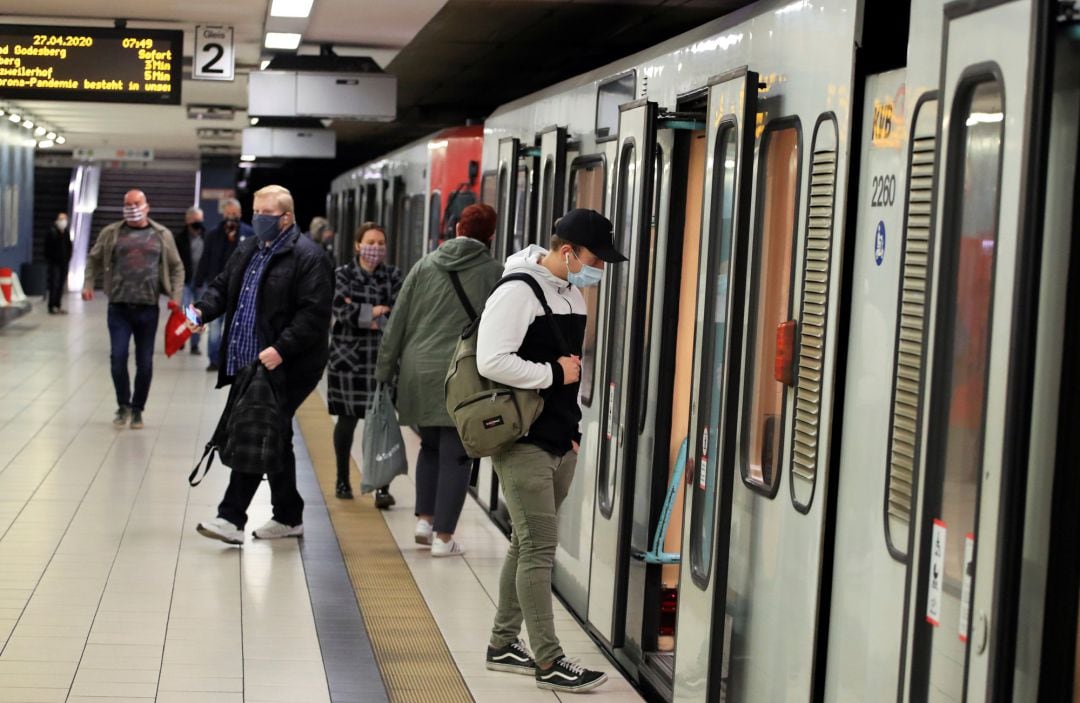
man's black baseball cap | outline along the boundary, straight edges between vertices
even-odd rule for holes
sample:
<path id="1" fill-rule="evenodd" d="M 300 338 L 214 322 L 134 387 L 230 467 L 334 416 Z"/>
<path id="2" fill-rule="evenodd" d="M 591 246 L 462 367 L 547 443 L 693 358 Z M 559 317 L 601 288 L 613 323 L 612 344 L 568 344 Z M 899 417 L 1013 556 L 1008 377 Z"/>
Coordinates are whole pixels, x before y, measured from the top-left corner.
<path id="1" fill-rule="evenodd" d="M 618 263 L 628 261 L 627 257 L 617 251 L 614 245 L 613 234 L 613 226 L 610 220 L 594 210 L 580 208 L 569 211 L 555 223 L 555 235 L 566 242 L 585 247 L 602 260 L 609 263 Z"/>

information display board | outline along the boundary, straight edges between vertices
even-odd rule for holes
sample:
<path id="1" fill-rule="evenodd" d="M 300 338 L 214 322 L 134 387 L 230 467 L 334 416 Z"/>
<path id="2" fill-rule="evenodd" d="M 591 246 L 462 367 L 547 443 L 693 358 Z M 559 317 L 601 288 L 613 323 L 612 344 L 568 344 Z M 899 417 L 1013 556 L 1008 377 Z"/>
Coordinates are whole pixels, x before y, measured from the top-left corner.
<path id="1" fill-rule="evenodd" d="M 180 104 L 181 86 L 183 51 L 183 31 L 163 30 L 0 25 L 0 98 L 35 100 L 64 100 L 153 104 Z"/>

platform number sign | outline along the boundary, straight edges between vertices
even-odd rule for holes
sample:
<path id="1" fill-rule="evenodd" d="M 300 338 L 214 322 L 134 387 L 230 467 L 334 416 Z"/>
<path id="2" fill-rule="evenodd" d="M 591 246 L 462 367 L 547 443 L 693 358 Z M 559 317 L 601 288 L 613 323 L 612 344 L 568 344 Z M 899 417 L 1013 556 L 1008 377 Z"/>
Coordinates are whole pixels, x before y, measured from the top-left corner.
<path id="1" fill-rule="evenodd" d="M 192 71 L 192 78 L 199 80 L 213 80 L 230 81 L 234 80 L 235 56 L 233 40 L 234 31 L 232 26 L 196 26 L 195 49 Z"/>

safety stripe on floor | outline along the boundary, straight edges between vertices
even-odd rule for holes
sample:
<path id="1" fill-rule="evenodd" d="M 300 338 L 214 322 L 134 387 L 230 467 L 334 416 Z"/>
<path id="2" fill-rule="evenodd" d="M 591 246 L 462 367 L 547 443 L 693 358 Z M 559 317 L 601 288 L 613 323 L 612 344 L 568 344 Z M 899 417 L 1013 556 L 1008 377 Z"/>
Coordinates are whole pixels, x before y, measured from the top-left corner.
<path id="1" fill-rule="evenodd" d="M 339 501 L 334 498 L 336 467 L 332 440 L 333 422 L 317 396 L 312 394 L 297 412 L 296 416 L 330 515 L 376 659 L 392 703 L 433 703 L 470 702 L 472 698 L 435 621 L 380 512 L 367 500 Z"/>

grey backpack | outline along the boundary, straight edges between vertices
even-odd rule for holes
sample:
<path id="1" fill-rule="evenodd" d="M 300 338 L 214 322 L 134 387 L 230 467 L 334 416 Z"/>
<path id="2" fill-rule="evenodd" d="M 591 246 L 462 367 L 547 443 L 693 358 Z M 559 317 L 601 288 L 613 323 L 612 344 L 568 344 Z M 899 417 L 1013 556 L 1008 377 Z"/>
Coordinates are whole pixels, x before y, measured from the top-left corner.
<path id="1" fill-rule="evenodd" d="M 476 359 L 479 317 L 470 303 L 455 272 L 448 272 L 455 290 L 470 319 L 459 340 L 445 380 L 446 408 L 454 423 L 467 454 L 472 458 L 489 457 L 506 450 L 526 434 L 543 411 L 544 401 L 538 390 L 514 388 L 498 383 L 479 375 Z M 522 281 L 528 284 L 539 301 L 550 324 L 556 342 L 565 355 L 566 345 L 541 288 L 533 277 L 525 273 L 504 276 L 494 288 L 511 281 Z"/>

